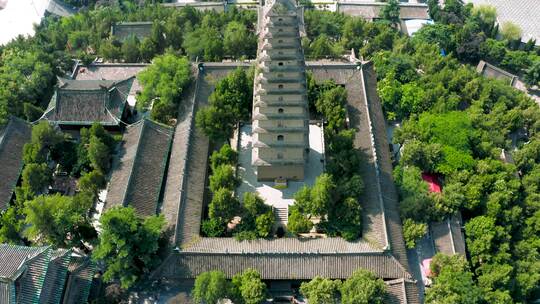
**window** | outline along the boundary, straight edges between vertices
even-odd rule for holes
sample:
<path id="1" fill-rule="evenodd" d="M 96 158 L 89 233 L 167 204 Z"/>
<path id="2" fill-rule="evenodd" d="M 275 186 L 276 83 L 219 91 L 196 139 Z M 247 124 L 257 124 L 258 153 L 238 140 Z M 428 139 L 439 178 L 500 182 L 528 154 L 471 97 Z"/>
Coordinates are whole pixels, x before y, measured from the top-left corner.
<path id="1" fill-rule="evenodd" d="M 278 43 L 283 43 L 283 40 L 280 39 L 279 41 L 278 39 Z"/>
<path id="2" fill-rule="evenodd" d="M 277 154 L 277 159 L 283 159 L 283 154 L 279 152 Z"/>
<path id="3" fill-rule="evenodd" d="M 283 97 L 281 96 L 279 96 L 278 99 L 278 101 L 283 101 Z"/>
<path id="4" fill-rule="evenodd" d="M 278 21 L 283 21 L 283 18 L 279 18 Z"/>
<path id="5" fill-rule="evenodd" d="M 279 62 L 278 64 L 279 66 L 283 66 L 283 62 Z"/>
<path id="6" fill-rule="evenodd" d="M 278 32 L 283 32 L 283 29 L 280 28 L 279 30 L 278 28 Z"/>
<path id="7" fill-rule="evenodd" d="M 284 109 L 283 108 L 279 108 L 278 110 L 278 114 L 279 112 L 280 114 L 284 113 Z"/>
<path id="8" fill-rule="evenodd" d="M 277 138 L 278 141 L 283 141 L 284 140 L 284 136 L 282 135 L 278 135 Z"/>
<path id="9" fill-rule="evenodd" d="M 279 78 L 281 78 L 285 76 L 281 73 L 280 73 L 276 76 Z"/>
<path id="10" fill-rule="evenodd" d="M 283 89 L 283 85 L 281 84 L 279 84 L 278 87 L 279 89 Z"/>

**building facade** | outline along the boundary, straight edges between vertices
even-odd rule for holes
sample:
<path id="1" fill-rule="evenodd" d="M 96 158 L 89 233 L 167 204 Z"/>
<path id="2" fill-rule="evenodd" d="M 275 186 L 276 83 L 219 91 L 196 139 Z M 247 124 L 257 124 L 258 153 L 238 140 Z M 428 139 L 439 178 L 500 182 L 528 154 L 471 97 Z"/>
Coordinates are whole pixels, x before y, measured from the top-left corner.
<path id="1" fill-rule="evenodd" d="M 259 9 L 259 16 L 258 25 L 259 37 L 257 67 L 254 83 L 253 126 L 253 137 L 252 164 L 256 167 L 258 180 L 303 180 L 306 158 L 309 148 L 308 134 L 309 130 L 309 119 L 304 56 L 300 38 L 303 31 L 303 17 L 302 8 L 296 6 L 291 0 L 271 0 Z"/>

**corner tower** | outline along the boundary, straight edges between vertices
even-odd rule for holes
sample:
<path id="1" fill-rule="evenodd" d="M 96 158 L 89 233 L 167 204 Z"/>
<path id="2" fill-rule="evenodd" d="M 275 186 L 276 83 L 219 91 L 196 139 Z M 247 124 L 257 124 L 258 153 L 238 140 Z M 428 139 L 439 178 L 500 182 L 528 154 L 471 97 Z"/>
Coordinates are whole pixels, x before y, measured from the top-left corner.
<path id="1" fill-rule="evenodd" d="M 304 33 L 303 26 L 303 9 L 295 5 L 294 0 L 270 0 L 263 6 L 259 8 L 258 21 L 258 31 L 259 35 L 257 65 L 254 80 L 253 122 L 252 126 L 253 136 L 252 165 L 256 168 L 258 180 L 304 180 L 305 164 L 309 150 L 309 119 L 304 56 L 301 44 L 301 37 Z"/>

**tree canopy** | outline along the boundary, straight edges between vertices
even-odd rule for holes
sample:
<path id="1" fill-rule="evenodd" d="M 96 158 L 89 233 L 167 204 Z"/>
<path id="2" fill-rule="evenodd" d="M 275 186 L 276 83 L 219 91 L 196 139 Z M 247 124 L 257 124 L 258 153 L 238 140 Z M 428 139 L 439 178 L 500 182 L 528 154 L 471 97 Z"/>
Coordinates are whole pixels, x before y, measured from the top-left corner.
<path id="1" fill-rule="evenodd" d="M 99 236 L 99 242 L 93 252 L 93 259 L 105 263 L 106 269 L 103 275 L 105 282 L 119 281 L 123 288 L 129 288 L 138 281 L 143 274 L 147 274 L 160 262 L 156 254 L 159 248 L 158 242 L 165 224 L 164 216 L 151 216 L 143 219 L 137 216 L 133 207 L 117 207 L 109 210 L 102 214 L 100 221 L 101 232 Z"/>

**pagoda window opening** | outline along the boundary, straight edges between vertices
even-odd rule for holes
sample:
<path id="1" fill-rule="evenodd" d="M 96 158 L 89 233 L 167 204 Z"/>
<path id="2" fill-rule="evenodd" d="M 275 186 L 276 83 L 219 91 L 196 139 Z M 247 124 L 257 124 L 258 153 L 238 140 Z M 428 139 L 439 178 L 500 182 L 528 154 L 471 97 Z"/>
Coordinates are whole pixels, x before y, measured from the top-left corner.
<path id="1" fill-rule="evenodd" d="M 279 84 L 278 87 L 279 89 L 283 89 L 283 85 L 281 84 Z"/>
<path id="2" fill-rule="evenodd" d="M 278 110 L 278 114 L 279 112 L 280 114 L 284 113 L 284 109 L 283 108 L 279 108 Z"/>
<path id="3" fill-rule="evenodd" d="M 279 62 L 278 64 L 279 66 L 283 66 L 283 62 Z"/>
<path id="4" fill-rule="evenodd" d="M 284 141 L 284 136 L 282 135 L 278 135 L 277 138 L 278 141 Z"/>

